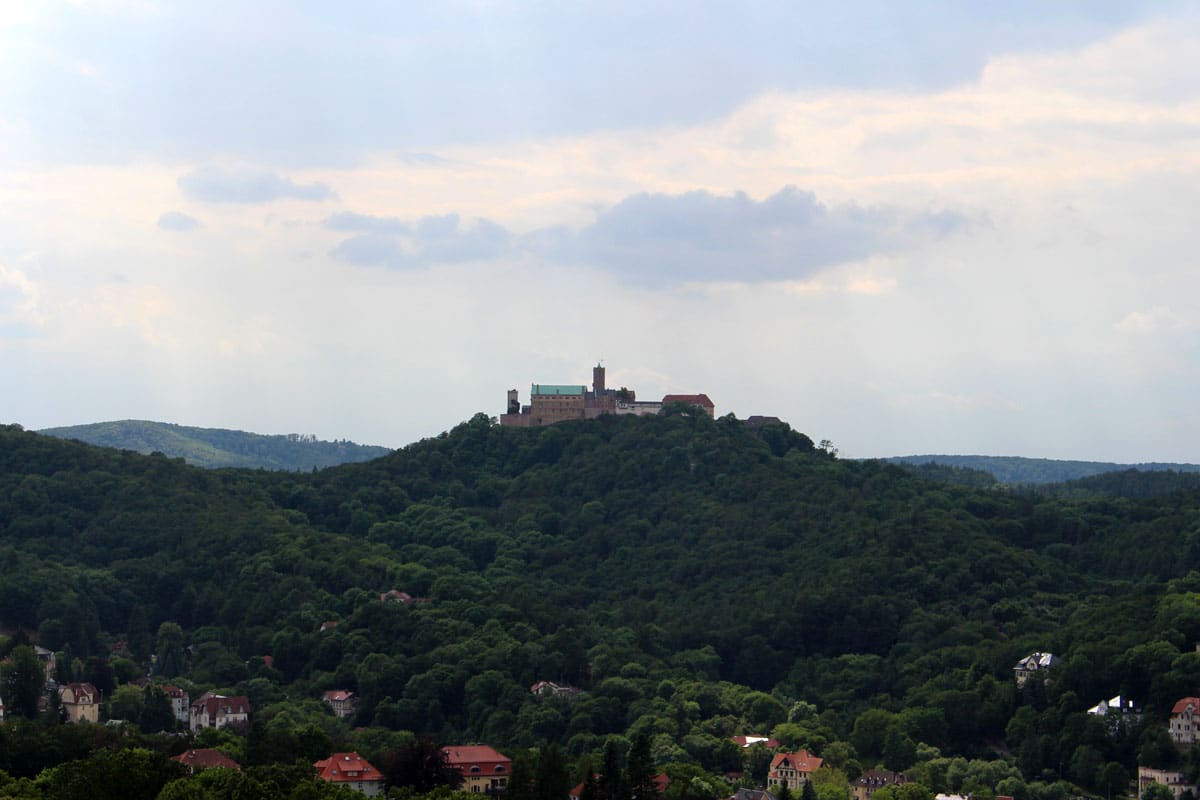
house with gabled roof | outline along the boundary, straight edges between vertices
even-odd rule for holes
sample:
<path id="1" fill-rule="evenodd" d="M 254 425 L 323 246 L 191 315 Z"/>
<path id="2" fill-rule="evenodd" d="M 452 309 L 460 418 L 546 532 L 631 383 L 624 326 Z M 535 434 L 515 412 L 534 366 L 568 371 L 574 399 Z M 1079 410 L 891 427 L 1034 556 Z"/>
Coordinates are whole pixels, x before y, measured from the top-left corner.
<path id="1" fill-rule="evenodd" d="M 1185 697 L 1176 702 L 1172 709 L 1169 721 L 1169 733 L 1176 746 L 1183 750 L 1200 741 L 1200 698 L 1194 697 Z"/>
<path id="2" fill-rule="evenodd" d="M 420 605 L 428 602 L 428 598 L 413 596 L 406 592 L 394 589 L 388 591 L 380 594 L 379 598 L 381 602 L 388 603 L 396 603 L 407 606 L 410 605 Z"/>
<path id="3" fill-rule="evenodd" d="M 1018 688 L 1023 687 L 1028 680 L 1034 675 L 1045 671 L 1057 665 L 1061 660 L 1052 653 L 1044 652 L 1034 652 L 1017 662 L 1013 669 L 1016 684 Z"/>
<path id="4" fill-rule="evenodd" d="M 59 694 L 60 704 L 69 722 L 98 722 L 99 716 L 100 695 L 97 689 L 90 683 L 73 682 L 61 687 Z"/>
<path id="5" fill-rule="evenodd" d="M 193 774 L 201 770 L 211 768 L 223 768 L 241 772 L 241 766 L 235 761 L 216 749 L 192 749 L 170 759 L 184 765 L 187 769 L 189 774 Z"/>
<path id="6" fill-rule="evenodd" d="M 191 703 L 189 717 L 189 727 L 194 732 L 207 728 L 222 728 L 231 724 L 248 722 L 249 708 L 248 698 L 244 696 L 227 697 L 209 691 Z"/>
<path id="7" fill-rule="evenodd" d="M 385 789 L 384 777 L 379 771 L 356 752 L 333 753 L 329 758 L 317 761 L 313 765 L 317 772 L 318 777 L 322 780 L 352 789 L 368 797 L 381 796 Z"/>
<path id="8" fill-rule="evenodd" d="M 768 790 L 775 789 L 780 786 L 786 786 L 790 790 L 798 792 L 809 779 L 812 773 L 819 769 L 823 763 L 823 759 L 812 755 L 806 749 L 793 753 L 779 752 L 774 755 L 768 771 L 767 786 Z"/>
<path id="9" fill-rule="evenodd" d="M 190 696 L 188 692 L 178 687 L 168 684 L 164 684 L 160 687 L 170 700 L 172 712 L 177 720 L 184 724 L 188 724 L 190 720 Z"/>
<path id="10" fill-rule="evenodd" d="M 448 765 L 458 771 L 463 779 L 459 789 L 473 793 L 501 793 L 507 786 L 512 764 L 511 759 L 487 745 L 444 746 L 441 751 Z"/>
<path id="11" fill-rule="evenodd" d="M 357 709 L 357 698 L 354 692 L 345 690 L 328 690 L 323 693 L 322 701 L 329 705 L 335 716 L 339 718 L 348 718 L 354 715 Z"/>
<path id="12" fill-rule="evenodd" d="M 578 688 L 563 684 L 559 684 L 545 680 L 540 680 L 531 686 L 529 690 L 531 694 L 541 697 L 562 697 L 573 698 L 579 696 L 582 691 Z"/>

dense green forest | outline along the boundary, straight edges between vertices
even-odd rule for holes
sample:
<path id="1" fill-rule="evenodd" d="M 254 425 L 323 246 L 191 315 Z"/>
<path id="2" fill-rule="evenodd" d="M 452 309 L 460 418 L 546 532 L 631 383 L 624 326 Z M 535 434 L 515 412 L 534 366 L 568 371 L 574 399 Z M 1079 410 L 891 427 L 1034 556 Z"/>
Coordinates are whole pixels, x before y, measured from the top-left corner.
<path id="1" fill-rule="evenodd" d="M 233 430 L 193 427 L 167 423 L 137 420 L 123 420 L 45 429 L 38 432 L 46 435 L 145 454 L 161 453 L 169 457 L 180 457 L 190 464 L 206 468 L 237 467 L 304 471 L 382 457 L 392 451 L 388 448 L 358 444 L 348 441 L 322 441 L 309 434 L 263 435 Z"/>
<path id="2" fill-rule="evenodd" d="M 1200 473 L 1200 464 L 1152 462 L 1133 464 L 1000 456 L 964 455 L 910 455 L 891 457 L 882 460 L 896 464 L 931 465 L 980 471 L 992 475 L 996 481 L 1008 485 L 1061 483 L 1116 472 L 1135 470 L 1140 472 L 1171 471 L 1182 473 Z"/>
<path id="3" fill-rule="evenodd" d="M 817 799 L 846 800 L 846 782 L 874 765 L 906 771 L 928 789 L 1041 800 L 1125 795 L 1140 763 L 1200 773 L 1200 752 L 1177 753 L 1166 736 L 1165 719 L 1177 698 L 1200 693 L 1200 492 L 1193 486 L 1147 497 L 1116 497 L 1096 491 L 1033 493 L 951 483 L 880 462 L 842 461 L 783 424 L 753 433 L 732 416 L 714 420 L 675 408 L 662 417 L 607 417 L 534 429 L 501 428 L 484 415 L 377 460 L 305 473 L 197 469 L 179 459 L 108 450 L 9 428 L 0 430 L 0 615 L 12 654 L 0 673 L 10 714 L 32 719 L 0 728 L 0 792 L 42 798 L 71 765 L 140 754 L 153 786 L 157 759 L 196 744 L 161 732 L 161 697 L 132 683 L 147 672 L 198 695 L 208 688 L 251 698 L 250 729 L 202 733 L 199 745 L 218 746 L 247 767 L 264 771 L 349 748 L 389 764 L 426 734 L 444 743 L 486 742 L 522 759 L 559 751 L 575 782 L 607 759 L 631 759 L 644 740 L 654 766 L 673 776 L 668 800 L 707 800 L 731 789 L 726 773 L 743 771 L 745 784 L 761 783 L 767 767 L 761 746 L 743 752 L 729 736 L 768 732 L 791 748 L 805 747 L 826 759 Z M 60 680 L 89 680 L 101 689 L 124 732 L 83 735 L 9 699 L 25 635 L 59 654 Z M 1113 727 L 1084 711 L 1118 693 L 1145 706 L 1145 718 Z M 1012 665 L 1033 650 L 1054 652 L 1061 664 L 1017 690 Z M 318 700 L 327 689 L 350 689 L 360 698 L 356 718 L 338 721 Z M 579 687 L 577 697 L 535 697 L 528 688 L 541 679 Z M 380 601 L 392 588 L 428 600 L 412 604 Z"/>

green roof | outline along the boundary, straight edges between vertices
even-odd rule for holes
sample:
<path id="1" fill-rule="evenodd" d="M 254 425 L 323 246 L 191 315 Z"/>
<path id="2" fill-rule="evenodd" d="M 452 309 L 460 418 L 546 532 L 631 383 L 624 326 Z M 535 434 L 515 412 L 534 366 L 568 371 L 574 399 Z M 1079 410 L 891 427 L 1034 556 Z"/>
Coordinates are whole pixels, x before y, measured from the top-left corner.
<path id="1" fill-rule="evenodd" d="M 584 394 L 585 390 L 585 386 L 581 385 L 563 385 L 533 384 L 531 390 L 531 396 L 561 395 L 570 396 L 579 396 Z"/>

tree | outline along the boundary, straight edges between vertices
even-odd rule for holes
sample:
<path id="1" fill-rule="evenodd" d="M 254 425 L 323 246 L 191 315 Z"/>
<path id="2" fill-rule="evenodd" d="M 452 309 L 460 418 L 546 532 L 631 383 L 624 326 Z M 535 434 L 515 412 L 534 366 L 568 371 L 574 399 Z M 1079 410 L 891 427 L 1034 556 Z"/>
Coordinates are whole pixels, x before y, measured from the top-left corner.
<path id="1" fill-rule="evenodd" d="M 411 787 L 415 794 L 425 794 L 440 786 L 459 787 L 462 777 L 458 770 L 449 765 L 441 748 L 435 739 L 429 736 L 419 736 L 396 750 L 385 751 L 380 760 L 380 770 L 389 786 Z"/>
<path id="2" fill-rule="evenodd" d="M 125 685 L 117 688 L 111 696 L 109 708 L 109 719 L 122 720 L 140 724 L 145 708 L 145 695 L 143 690 L 133 685 Z"/>
<path id="3" fill-rule="evenodd" d="M 176 622 L 164 622 L 159 626 L 156 649 L 157 664 L 156 669 L 157 674 L 170 678 L 182 674 L 185 669 L 184 635 L 182 629 Z"/>
<path id="4" fill-rule="evenodd" d="M 1141 800 L 1173 800 L 1174 796 L 1170 789 L 1166 785 L 1155 782 L 1147 786 L 1146 790 L 1141 794 Z"/>
<path id="5" fill-rule="evenodd" d="M 534 800 L 564 800 L 569 794 L 572 787 L 566 761 L 560 749 L 557 745 L 552 744 L 541 749 L 538 755 L 535 778 Z"/>
<path id="6" fill-rule="evenodd" d="M 659 794 L 649 737 L 644 733 L 640 733 L 634 739 L 627 758 L 626 782 L 631 800 L 659 800 Z"/>
<path id="7" fill-rule="evenodd" d="M 115 752 L 101 751 L 87 759 L 71 761 L 47 771 L 38 781 L 46 787 L 47 796 L 63 800 L 154 800 L 167 783 L 182 776 L 185 767 L 168 759 L 164 755 L 144 749 L 136 748 Z"/>
<path id="8" fill-rule="evenodd" d="M 609 737 L 605 746 L 601 771 L 597 781 L 598 800 L 628 800 L 628 792 L 621 765 L 620 755 L 615 740 Z"/>
<path id="9" fill-rule="evenodd" d="M 171 731 L 175 726 L 177 721 L 173 710 L 171 699 L 162 688 L 156 685 L 149 685 L 144 689 L 142 714 L 139 724 L 143 731 L 148 732 Z"/>
<path id="10" fill-rule="evenodd" d="M 38 715 L 38 704 L 45 681 L 45 671 L 32 646 L 28 645 L 14 647 L 7 661 L 0 665 L 0 696 L 5 701 L 7 713 L 33 719 Z"/>

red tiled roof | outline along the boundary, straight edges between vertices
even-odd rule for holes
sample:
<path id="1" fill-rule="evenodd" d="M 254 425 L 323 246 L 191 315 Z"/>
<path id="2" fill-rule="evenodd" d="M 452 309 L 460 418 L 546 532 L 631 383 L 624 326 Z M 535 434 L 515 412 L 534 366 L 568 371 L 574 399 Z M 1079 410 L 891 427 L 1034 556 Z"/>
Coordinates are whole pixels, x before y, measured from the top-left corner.
<path id="1" fill-rule="evenodd" d="M 447 746 L 442 748 L 442 752 L 445 756 L 448 764 L 453 767 L 459 768 L 476 764 L 480 765 L 511 764 L 511 760 L 488 745 L 465 745 L 463 746 Z"/>
<path id="2" fill-rule="evenodd" d="M 344 702 L 353 697 L 354 693 L 346 690 L 329 690 L 324 693 L 323 698 L 325 702 Z"/>
<path id="3" fill-rule="evenodd" d="M 1172 709 L 1172 714 L 1176 714 L 1183 713 L 1189 704 L 1192 705 L 1194 711 L 1200 711 L 1200 698 L 1194 697 L 1186 697 L 1179 700 Z"/>
<path id="4" fill-rule="evenodd" d="M 206 709 L 209 717 L 214 719 L 219 714 L 229 715 L 234 714 L 249 714 L 249 704 L 247 696 L 238 696 L 228 697 L 214 694 L 209 691 L 191 703 L 192 707 Z"/>
<path id="5" fill-rule="evenodd" d="M 173 698 L 179 698 L 186 697 L 187 693 L 180 688 L 172 685 L 164 684 L 160 687 L 164 693 Z"/>
<path id="6" fill-rule="evenodd" d="M 241 772 L 241 768 L 239 764 L 216 749 L 195 749 L 187 751 L 171 759 L 185 765 L 192 771 L 214 767 L 221 767 Z"/>
<path id="7" fill-rule="evenodd" d="M 379 771 L 356 752 L 333 753 L 329 758 L 318 761 L 314 763 L 319 778 L 328 782 L 332 782 L 383 781 L 383 776 Z"/>
<path id="8" fill-rule="evenodd" d="M 714 404 L 706 394 L 668 394 L 663 397 L 662 402 L 664 404 L 672 402 L 682 402 L 707 408 L 715 408 Z"/>
<path id="9" fill-rule="evenodd" d="M 795 753 L 776 753 L 771 762 L 770 769 L 774 770 L 787 761 L 791 767 L 802 773 L 811 773 L 822 766 L 823 759 L 813 756 L 806 750 L 802 750 Z"/>

